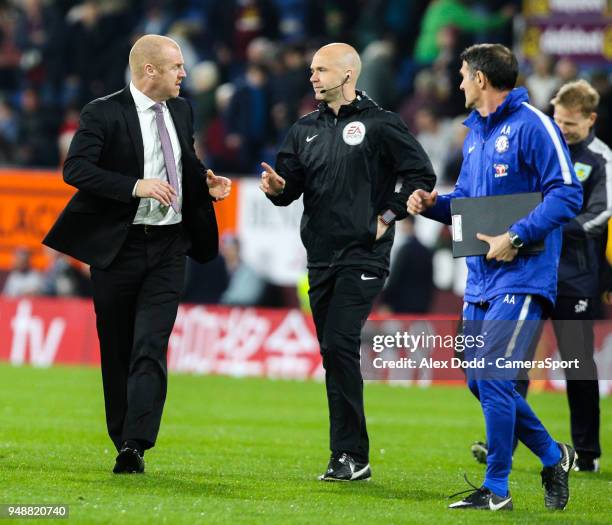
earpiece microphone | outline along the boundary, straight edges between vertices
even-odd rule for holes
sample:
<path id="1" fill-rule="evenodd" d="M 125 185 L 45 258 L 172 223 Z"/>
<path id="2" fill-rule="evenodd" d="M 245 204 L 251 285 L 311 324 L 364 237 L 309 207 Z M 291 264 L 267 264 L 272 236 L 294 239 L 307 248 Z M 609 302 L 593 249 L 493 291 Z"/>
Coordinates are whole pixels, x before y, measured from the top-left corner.
<path id="1" fill-rule="evenodd" d="M 320 93 L 323 94 L 327 92 L 341 87 L 349 80 L 350 76 L 350 74 L 347 74 L 343 82 L 340 84 L 331 88 L 324 89 L 320 90 Z"/>

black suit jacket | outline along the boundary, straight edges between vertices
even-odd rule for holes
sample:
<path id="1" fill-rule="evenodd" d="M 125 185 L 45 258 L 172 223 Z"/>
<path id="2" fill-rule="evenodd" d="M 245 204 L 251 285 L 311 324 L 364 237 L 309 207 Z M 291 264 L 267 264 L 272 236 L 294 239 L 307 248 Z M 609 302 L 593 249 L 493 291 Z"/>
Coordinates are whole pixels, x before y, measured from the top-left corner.
<path id="1" fill-rule="evenodd" d="M 104 268 L 111 264 L 125 240 L 136 213 L 140 199 L 131 197 L 136 180 L 143 177 L 144 156 L 143 143 L 136 107 L 130 91 L 127 87 L 120 91 L 93 101 L 86 105 L 81 112 L 80 125 L 72 141 L 63 170 L 64 181 L 79 190 L 69 202 L 43 241 L 47 245 L 95 267 Z M 191 245 L 187 254 L 199 262 L 206 262 L 218 254 L 218 233 L 215 213 L 206 183 L 205 168 L 196 156 L 193 144 L 193 116 L 190 104 L 180 97 L 166 101 L 175 126 L 181 147 L 182 157 L 183 224 Z"/>

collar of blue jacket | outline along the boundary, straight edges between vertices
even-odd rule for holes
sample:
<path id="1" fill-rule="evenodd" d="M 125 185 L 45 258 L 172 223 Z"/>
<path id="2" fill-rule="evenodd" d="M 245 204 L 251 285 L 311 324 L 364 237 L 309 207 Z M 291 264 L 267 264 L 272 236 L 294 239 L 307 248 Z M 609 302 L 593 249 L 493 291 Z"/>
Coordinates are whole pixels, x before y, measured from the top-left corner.
<path id="1" fill-rule="evenodd" d="M 524 86 L 511 90 L 500 106 L 495 111 L 486 117 L 482 117 L 477 110 L 472 111 L 464 123 L 469 128 L 479 132 L 485 138 L 491 130 L 502 120 L 509 114 L 517 110 L 523 102 L 529 102 L 528 91 Z"/>

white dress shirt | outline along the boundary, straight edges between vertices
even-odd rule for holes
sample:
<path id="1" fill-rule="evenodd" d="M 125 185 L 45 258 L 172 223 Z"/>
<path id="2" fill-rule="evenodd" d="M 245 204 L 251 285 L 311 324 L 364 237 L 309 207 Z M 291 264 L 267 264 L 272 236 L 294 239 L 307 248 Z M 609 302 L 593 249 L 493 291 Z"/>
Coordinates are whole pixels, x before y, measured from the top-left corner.
<path id="1" fill-rule="evenodd" d="M 153 106 L 156 102 L 137 89 L 134 84 L 130 83 L 130 91 L 135 103 L 142 135 L 144 152 L 144 179 L 156 178 L 161 180 L 168 181 L 161 143 L 157 127 Z M 133 224 L 166 225 L 179 223 L 182 219 L 181 213 L 176 213 L 171 206 L 165 206 L 153 198 L 141 198 Z M 177 133 L 166 103 L 162 102 L 164 121 L 170 137 L 175 162 L 179 188 L 178 203 L 181 210 L 182 202 L 182 174 L 181 149 Z M 136 185 L 133 190 L 135 195 Z"/>

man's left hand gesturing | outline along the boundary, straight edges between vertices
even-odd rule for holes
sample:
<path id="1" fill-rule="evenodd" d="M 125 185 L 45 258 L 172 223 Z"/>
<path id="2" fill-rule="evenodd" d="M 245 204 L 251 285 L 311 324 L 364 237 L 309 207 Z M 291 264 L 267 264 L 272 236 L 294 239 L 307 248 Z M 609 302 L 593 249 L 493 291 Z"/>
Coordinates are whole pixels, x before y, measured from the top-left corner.
<path id="1" fill-rule="evenodd" d="M 209 194 L 217 201 L 223 200 L 230 195 L 231 189 L 231 180 L 225 177 L 215 175 L 212 170 L 208 169 L 206 173 L 206 182 L 209 190 Z"/>

